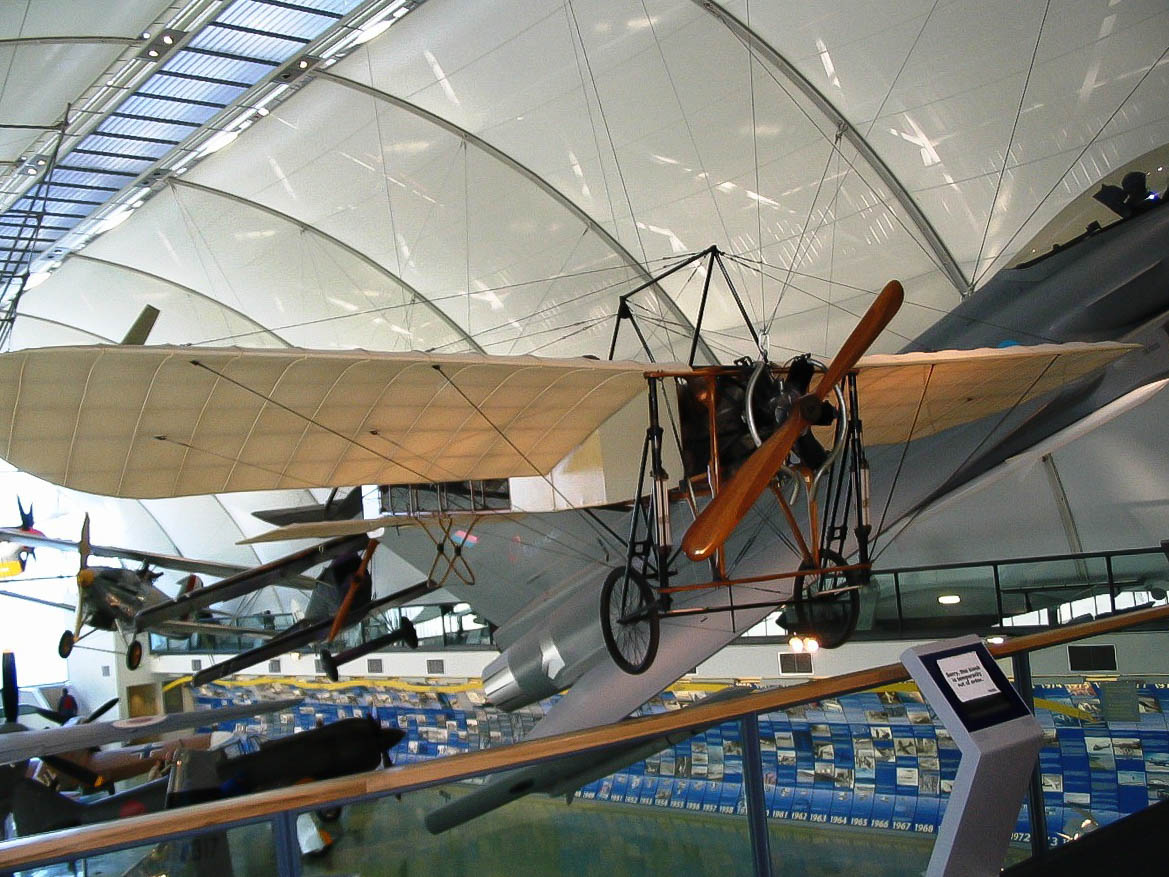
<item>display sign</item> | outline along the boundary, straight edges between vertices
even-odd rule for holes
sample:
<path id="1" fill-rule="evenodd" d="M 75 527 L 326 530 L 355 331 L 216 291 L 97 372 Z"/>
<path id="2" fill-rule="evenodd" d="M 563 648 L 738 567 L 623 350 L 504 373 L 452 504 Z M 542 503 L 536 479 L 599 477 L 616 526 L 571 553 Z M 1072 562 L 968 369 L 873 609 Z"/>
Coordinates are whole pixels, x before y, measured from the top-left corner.
<path id="1" fill-rule="evenodd" d="M 1000 693 L 998 688 L 990 678 L 978 655 L 973 650 L 937 660 L 938 665 L 945 681 L 960 701 L 966 702 L 982 697 L 992 696 Z"/>
<path id="2" fill-rule="evenodd" d="M 1007 721 L 1029 715 L 1027 707 L 1001 671 L 985 646 L 979 642 L 919 656 L 925 669 L 968 731 L 973 732 Z"/>

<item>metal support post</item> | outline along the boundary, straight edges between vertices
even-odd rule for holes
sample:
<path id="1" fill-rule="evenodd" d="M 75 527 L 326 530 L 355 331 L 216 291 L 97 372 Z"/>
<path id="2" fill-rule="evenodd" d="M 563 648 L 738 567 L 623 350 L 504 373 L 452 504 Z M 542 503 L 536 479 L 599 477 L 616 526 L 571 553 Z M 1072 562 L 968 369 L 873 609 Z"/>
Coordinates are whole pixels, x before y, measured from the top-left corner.
<path id="1" fill-rule="evenodd" d="M 758 721 L 755 713 L 741 718 L 740 723 L 743 752 L 743 767 L 744 789 L 750 838 L 754 865 L 754 873 L 759 877 L 771 877 L 772 873 L 766 808 L 763 785 L 763 774 Z"/>
<path id="2" fill-rule="evenodd" d="M 273 817 L 272 823 L 275 852 L 276 873 L 282 877 L 301 877 L 301 861 L 300 848 L 296 830 L 296 814 L 284 810 Z"/>
<path id="3" fill-rule="evenodd" d="M 1028 786 L 1028 804 L 1030 816 L 1032 854 L 1041 860 L 1047 853 L 1047 827 L 1040 773 L 1040 764 L 1037 758 Z M 1028 653 L 1022 652 L 1012 656 L 1012 666 L 1014 677 L 1014 686 L 1030 711 L 1034 714 L 1034 704 L 1033 687 Z"/>

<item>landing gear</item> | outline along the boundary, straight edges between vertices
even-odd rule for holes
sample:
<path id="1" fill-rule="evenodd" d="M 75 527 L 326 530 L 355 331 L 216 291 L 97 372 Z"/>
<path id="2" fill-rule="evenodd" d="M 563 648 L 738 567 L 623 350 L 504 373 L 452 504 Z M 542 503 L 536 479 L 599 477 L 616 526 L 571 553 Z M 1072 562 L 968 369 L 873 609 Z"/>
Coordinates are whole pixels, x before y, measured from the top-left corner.
<path id="1" fill-rule="evenodd" d="M 798 633 L 815 636 L 822 648 L 835 648 L 847 641 L 854 631 L 859 617 L 861 575 L 859 570 L 800 575 L 795 579 L 794 600 L 784 611 L 789 618 L 794 617 L 794 627 Z M 809 570 L 831 567 L 845 566 L 846 562 L 839 553 L 830 549 L 821 549 L 819 562 L 805 561 L 800 570 Z"/>
<path id="2" fill-rule="evenodd" d="M 620 668 L 631 675 L 641 674 L 652 664 L 658 648 L 660 631 L 657 603 L 653 590 L 641 574 L 632 569 L 615 568 L 606 579 L 601 590 L 601 624 L 604 641 L 611 657 Z"/>
<path id="3" fill-rule="evenodd" d="M 63 659 L 68 658 L 72 651 L 75 641 L 74 633 L 70 630 L 66 630 L 62 635 L 59 641 L 58 648 L 58 654 Z"/>
<path id="4" fill-rule="evenodd" d="M 131 671 L 136 670 L 140 666 L 143 654 L 143 648 L 142 643 L 136 640 L 132 640 L 127 647 L 126 658 L 126 666 Z"/>

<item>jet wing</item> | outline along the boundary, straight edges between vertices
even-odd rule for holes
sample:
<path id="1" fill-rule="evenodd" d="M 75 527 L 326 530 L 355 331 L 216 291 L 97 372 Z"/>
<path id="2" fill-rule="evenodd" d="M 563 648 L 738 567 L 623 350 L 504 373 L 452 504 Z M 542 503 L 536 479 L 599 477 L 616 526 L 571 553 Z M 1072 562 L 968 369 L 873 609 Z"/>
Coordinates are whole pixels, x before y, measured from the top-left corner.
<path id="1" fill-rule="evenodd" d="M 242 719 L 293 708 L 302 702 L 302 697 L 211 709 L 68 726 L 43 730 L 23 731 L 0 735 L 0 765 L 23 761 L 30 758 L 63 753 L 141 737 Z"/>
<path id="2" fill-rule="evenodd" d="M 645 387 L 644 364 L 541 358 L 296 350 L 252 350 L 225 348 L 91 346 L 42 348 L 0 355 L 0 455 L 18 468 L 59 485 L 100 495 L 152 498 L 267 489 L 458 481 L 544 474 Z"/>
<path id="3" fill-rule="evenodd" d="M 857 363 L 857 385 L 866 446 L 896 444 L 918 439 L 1010 409 L 1083 377 L 1140 346 L 1113 342 L 1052 344 L 866 356 Z"/>

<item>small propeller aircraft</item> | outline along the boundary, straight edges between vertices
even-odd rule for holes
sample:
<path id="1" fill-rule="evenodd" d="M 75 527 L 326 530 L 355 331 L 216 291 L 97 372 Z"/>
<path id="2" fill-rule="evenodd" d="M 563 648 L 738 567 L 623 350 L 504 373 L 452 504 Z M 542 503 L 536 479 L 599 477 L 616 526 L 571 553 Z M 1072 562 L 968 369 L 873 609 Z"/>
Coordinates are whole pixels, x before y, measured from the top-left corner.
<path id="1" fill-rule="evenodd" d="M 162 573 L 151 570 L 146 560 L 138 570 L 113 567 L 91 567 L 90 521 L 87 513 L 84 520 L 80 538 L 76 545 L 79 556 L 79 568 L 76 578 L 78 593 L 74 627 L 62 633 L 58 646 L 59 657 L 68 658 L 78 640 L 85 638 L 81 628 L 88 625 L 91 630 L 115 631 L 122 639 L 126 649 L 125 665 L 131 670 L 137 669 L 141 662 L 144 647 L 135 635 L 141 631 L 133 626 L 136 613 L 144 607 L 168 601 L 170 597 L 153 584 Z M 177 619 L 156 627 L 156 632 L 166 636 L 187 637 L 195 633 L 224 634 L 240 634 L 257 637 L 271 637 L 272 631 L 237 627 L 208 620 Z M 196 590 L 202 587 L 202 580 L 192 572 L 182 580 L 182 591 Z"/>
<path id="2" fill-rule="evenodd" d="M 317 578 L 302 618 L 264 643 L 196 672 L 191 683 L 198 686 L 291 651 L 313 645 L 327 646 L 345 628 L 355 625 L 380 610 L 418 598 L 433 589 L 427 580 L 383 597 L 373 598 L 369 565 L 379 542 L 363 535 L 341 536 L 273 563 L 289 568 L 309 559 L 314 564 L 326 559 L 330 563 Z M 232 598 L 260 587 L 254 572 L 246 572 L 202 589 L 185 591 L 172 600 L 146 607 L 134 619 L 136 630 L 160 627 L 213 603 Z M 404 619 L 399 628 L 387 634 L 365 642 L 336 656 L 323 649 L 322 661 L 329 675 L 336 681 L 338 665 L 400 640 L 416 649 L 418 640 L 410 622 Z"/>
<path id="3" fill-rule="evenodd" d="M 143 646 L 136 639 L 137 634 L 149 629 L 166 636 L 185 638 L 193 634 L 239 634 L 261 638 L 273 637 L 274 630 L 234 627 L 226 618 L 223 624 L 200 605 L 198 614 L 194 607 L 155 627 L 135 625 L 135 614 L 143 608 L 169 602 L 171 598 L 153 584 L 160 575 L 152 566 L 189 573 L 179 581 L 179 592 L 188 594 L 204 589 L 199 574 L 247 580 L 253 589 L 276 583 L 304 589 L 314 588 L 317 581 L 299 574 L 319 561 L 303 552 L 275 562 L 254 567 L 106 546 L 94 546 L 89 541 L 90 521 L 86 514 L 79 541 L 51 538 L 43 535 L 0 529 L 0 537 L 15 538 L 19 535 L 31 546 L 79 552 L 79 569 L 77 575 L 78 596 L 74 627 L 61 634 L 58 652 L 62 658 L 69 656 L 76 642 L 84 638 L 83 627 L 116 631 L 126 644 L 126 667 L 136 669 L 140 664 Z M 88 561 L 95 556 L 135 561 L 141 564 L 137 570 L 113 567 L 93 567 Z"/>

